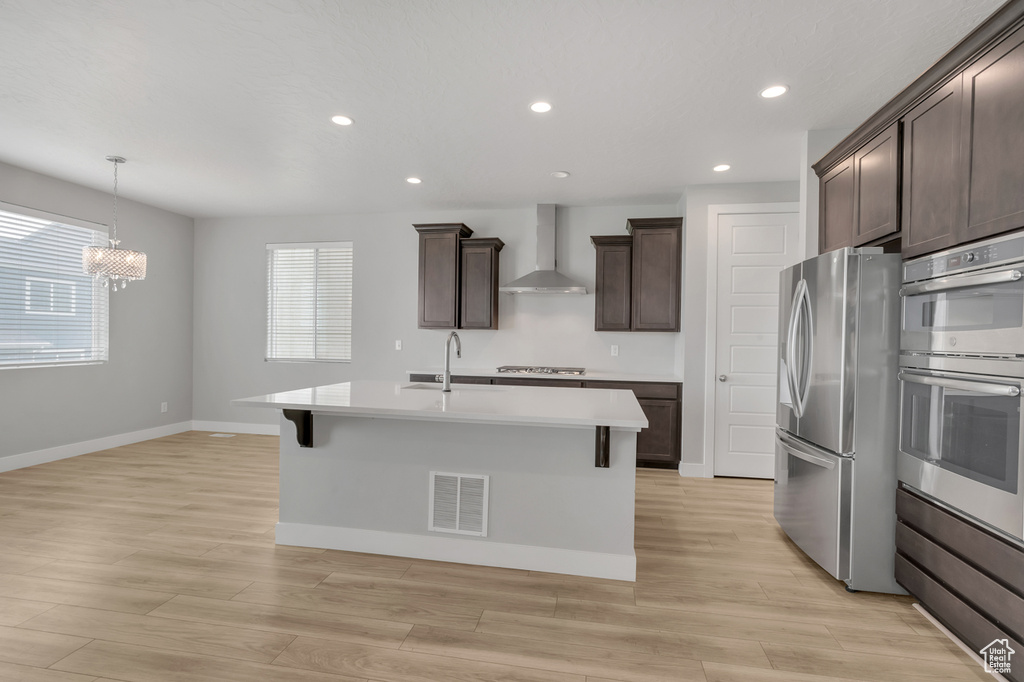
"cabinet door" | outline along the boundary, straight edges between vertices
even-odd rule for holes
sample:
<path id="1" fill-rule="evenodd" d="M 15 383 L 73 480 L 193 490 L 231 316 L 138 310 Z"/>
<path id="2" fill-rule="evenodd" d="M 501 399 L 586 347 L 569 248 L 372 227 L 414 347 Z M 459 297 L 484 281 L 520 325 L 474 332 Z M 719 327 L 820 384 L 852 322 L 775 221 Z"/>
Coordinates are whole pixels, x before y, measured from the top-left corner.
<path id="1" fill-rule="evenodd" d="M 487 238 L 461 240 L 460 328 L 469 329 L 498 329 L 498 255 L 503 244 L 500 239 Z"/>
<path id="2" fill-rule="evenodd" d="M 942 249 L 955 244 L 957 226 L 962 223 L 964 187 L 961 170 L 961 141 L 962 77 L 958 75 L 904 116 L 903 139 L 902 255 L 906 258 Z"/>
<path id="3" fill-rule="evenodd" d="M 853 244 L 854 223 L 854 166 L 852 157 L 843 161 L 820 179 L 819 254 L 824 253 Z"/>
<path id="4" fill-rule="evenodd" d="M 629 331 L 631 326 L 632 249 L 632 236 L 592 237 L 596 252 L 595 323 L 595 331 Z"/>
<path id="5" fill-rule="evenodd" d="M 675 463 L 680 461 L 679 435 L 680 425 L 680 402 L 675 400 L 649 399 L 637 399 L 649 422 L 648 428 L 641 430 L 637 437 L 637 462 Z"/>
<path id="6" fill-rule="evenodd" d="M 459 239 L 457 233 L 426 233 L 420 235 L 419 274 L 419 312 L 418 327 L 423 328 L 438 328 L 455 329 L 458 325 L 457 311 Z"/>
<path id="7" fill-rule="evenodd" d="M 681 227 L 633 227 L 631 328 L 635 331 L 680 331 L 681 251 Z"/>
<path id="8" fill-rule="evenodd" d="M 964 92 L 961 124 L 964 154 L 962 176 L 967 186 L 967 215 L 956 243 L 962 243 L 1024 226 L 1024 99 L 1024 31 L 1018 31 L 968 68 L 963 75 Z"/>
<path id="9" fill-rule="evenodd" d="M 859 246 L 899 231 L 899 123 L 897 122 L 884 131 L 854 154 L 854 222 L 853 245 Z"/>

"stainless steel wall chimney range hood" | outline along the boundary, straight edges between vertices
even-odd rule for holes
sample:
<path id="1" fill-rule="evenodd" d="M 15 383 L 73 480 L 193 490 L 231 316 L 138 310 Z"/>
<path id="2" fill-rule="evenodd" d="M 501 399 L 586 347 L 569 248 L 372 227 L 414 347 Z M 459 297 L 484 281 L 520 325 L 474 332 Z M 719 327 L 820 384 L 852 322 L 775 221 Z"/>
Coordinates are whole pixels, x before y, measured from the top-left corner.
<path id="1" fill-rule="evenodd" d="M 555 220 L 556 204 L 537 204 L 537 263 L 535 271 L 505 284 L 499 288 L 499 291 L 510 294 L 587 294 L 585 286 L 556 271 L 555 247 L 556 227 Z"/>

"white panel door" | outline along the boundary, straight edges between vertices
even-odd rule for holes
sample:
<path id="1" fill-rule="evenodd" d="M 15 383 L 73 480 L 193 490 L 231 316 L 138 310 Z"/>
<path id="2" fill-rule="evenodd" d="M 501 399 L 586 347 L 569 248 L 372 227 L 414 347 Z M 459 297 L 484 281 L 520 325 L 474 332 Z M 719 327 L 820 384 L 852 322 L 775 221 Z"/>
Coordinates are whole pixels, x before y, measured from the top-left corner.
<path id="1" fill-rule="evenodd" d="M 776 394 L 779 272 L 799 260 L 798 213 L 775 213 L 771 214 L 719 214 L 718 229 L 715 425 L 714 475 L 720 476 L 772 478 L 774 474 L 774 432 L 776 412 Z"/>

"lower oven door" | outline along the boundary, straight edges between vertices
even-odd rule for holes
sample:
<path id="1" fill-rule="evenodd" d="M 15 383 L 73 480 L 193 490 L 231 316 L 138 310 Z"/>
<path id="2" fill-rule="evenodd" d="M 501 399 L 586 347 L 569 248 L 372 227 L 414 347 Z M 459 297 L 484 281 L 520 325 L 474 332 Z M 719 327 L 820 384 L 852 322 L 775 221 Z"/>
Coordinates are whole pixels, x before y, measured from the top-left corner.
<path id="1" fill-rule="evenodd" d="M 903 369 L 900 373 L 900 441 L 897 470 L 899 480 L 1018 539 L 1024 537 L 1024 470 L 1021 464 L 1022 440 L 1021 379 L 966 373 Z"/>
<path id="2" fill-rule="evenodd" d="M 816 447 L 779 429 L 776 433 L 774 516 L 788 536 L 812 559 L 838 580 L 848 580 L 850 576 L 851 518 L 852 458 L 839 456 Z"/>

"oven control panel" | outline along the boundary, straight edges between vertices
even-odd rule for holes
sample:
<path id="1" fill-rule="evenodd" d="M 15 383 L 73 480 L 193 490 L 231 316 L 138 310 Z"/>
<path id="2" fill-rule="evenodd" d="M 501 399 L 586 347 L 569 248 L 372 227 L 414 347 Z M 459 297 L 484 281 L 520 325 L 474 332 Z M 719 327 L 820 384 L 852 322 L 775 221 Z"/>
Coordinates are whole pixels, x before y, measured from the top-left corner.
<path id="1" fill-rule="evenodd" d="M 1006 236 L 979 242 L 963 247 L 959 247 L 906 262 L 903 271 L 903 283 L 932 279 L 936 277 L 1020 261 L 1024 261 L 1024 232 Z"/>

